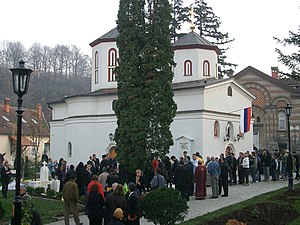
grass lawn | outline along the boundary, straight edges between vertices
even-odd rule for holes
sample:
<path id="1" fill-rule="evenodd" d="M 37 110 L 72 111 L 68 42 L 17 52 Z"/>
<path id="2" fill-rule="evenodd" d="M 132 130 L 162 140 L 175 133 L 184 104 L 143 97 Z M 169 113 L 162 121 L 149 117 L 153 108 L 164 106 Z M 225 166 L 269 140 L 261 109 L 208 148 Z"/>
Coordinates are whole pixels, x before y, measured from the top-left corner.
<path id="1" fill-rule="evenodd" d="M 211 224 L 215 224 L 211 221 L 216 221 L 216 219 L 227 215 L 231 215 L 236 215 L 235 211 L 241 212 L 244 208 L 253 206 L 252 208 L 253 210 L 249 212 L 255 217 L 255 213 L 260 213 L 255 211 L 254 206 L 264 203 L 269 202 L 274 205 L 286 204 L 291 205 L 293 209 L 295 209 L 298 213 L 298 217 L 292 221 L 287 224 L 292 225 L 299 225 L 300 223 L 300 184 L 294 185 L 295 193 L 289 196 L 285 197 L 278 197 L 281 196 L 285 196 L 286 188 L 283 188 L 273 192 L 267 193 L 239 203 L 234 205 L 229 206 L 213 212 L 195 218 L 185 222 L 181 223 L 181 225 L 194 225 Z M 282 214 L 278 212 L 278 217 L 282 216 Z M 267 213 L 264 217 L 268 217 Z M 232 220 L 236 217 L 232 216 Z M 223 223 L 224 225 L 227 221 Z M 269 223 L 272 224 L 274 223 Z"/>
<path id="2" fill-rule="evenodd" d="M 41 217 L 44 225 L 51 222 L 55 222 L 54 216 L 57 215 L 61 215 L 63 212 L 63 203 L 60 201 L 48 199 L 44 199 L 33 197 L 33 199 L 35 207 L 40 214 Z M 8 192 L 8 196 L 6 199 L 0 198 L 0 201 L 2 201 L 3 206 L 5 210 L 5 214 L 1 224 L 8 224 L 11 218 L 12 212 L 12 207 L 14 199 L 14 191 L 10 191 Z"/>

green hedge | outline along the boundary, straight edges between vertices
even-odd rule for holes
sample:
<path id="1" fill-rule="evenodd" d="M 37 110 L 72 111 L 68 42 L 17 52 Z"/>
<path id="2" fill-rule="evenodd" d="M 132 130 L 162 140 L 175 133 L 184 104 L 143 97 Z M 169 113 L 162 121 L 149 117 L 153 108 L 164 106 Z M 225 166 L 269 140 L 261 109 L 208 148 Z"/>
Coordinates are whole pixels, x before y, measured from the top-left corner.
<path id="1" fill-rule="evenodd" d="M 186 216 L 188 212 L 188 208 L 186 200 L 182 198 L 178 191 L 171 188 L 159 188 L 155 190 L 148 193 L 142 202 L 142 207 L 144 211 L 144 217 L 149 221 L 155 224 L 166 225 L 173 225 L 177 222 L 182 222 Z"/>

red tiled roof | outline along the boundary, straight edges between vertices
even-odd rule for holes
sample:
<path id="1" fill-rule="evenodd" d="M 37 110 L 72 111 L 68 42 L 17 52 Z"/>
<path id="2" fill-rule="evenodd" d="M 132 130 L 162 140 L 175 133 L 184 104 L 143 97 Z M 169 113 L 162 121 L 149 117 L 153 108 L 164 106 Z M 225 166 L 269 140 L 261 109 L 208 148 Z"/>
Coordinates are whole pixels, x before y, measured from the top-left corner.
<path id="1" fill-rule="evenodd" d="M 21 145 L 24 146 L 34 146 L 33 142 L 26 137 L 22 137 L 21 140 Z M 15 136 L 9 136 L 10 140 L 11 140 L 13 145 L 15 145 L 17 142 L 17 137 Z"/>
<path id="2" fill-rule="evenodd" d="M 23 107 L 24 113 L 23 111 L 22 133 L 22 135 L 26 136 L 30 136 L 32 132 L 32 128 L 36 125 L 40 127 L 40 135 L 44 137 L 50 137 L 50 133 L 49 124 L 47 120 L 51 119 L 51 116 L 48 115 L 48 110 L 45 116 L 44 112 L 40 118 L 37 117 L 37 111 L 34 109 L 24 109 Z M 0 105 L 0 134 L 13 136 L 16 135 L 17 129 L 17 112 L 16 114 L 17 107 L 14 107 L 10 106 L 10 108 L 9 112 L 5 112 L 5 107 L 2 105 Z"/>

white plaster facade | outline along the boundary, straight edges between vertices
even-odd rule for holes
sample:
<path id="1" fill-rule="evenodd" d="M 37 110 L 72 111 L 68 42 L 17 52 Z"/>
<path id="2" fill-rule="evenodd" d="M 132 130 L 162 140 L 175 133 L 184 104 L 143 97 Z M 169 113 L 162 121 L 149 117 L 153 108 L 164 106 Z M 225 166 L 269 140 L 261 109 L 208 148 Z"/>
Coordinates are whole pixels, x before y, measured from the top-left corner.
<path id="1" fill-rule="evenodd" d="M 207 42 L 199 42 L 199 35 L 192 32 L 186 35 L 198 39 L 189 43 L 178 40 L 179 44 L 174 43 L 174 58 L 176 65 L 174 69 L 174 77 L 173 82 L 174 98 L 178 108 L 174 121 L 171 126 L 174 142 L 170 149 L 169 155 L 181 156 L 183 151 L 187 150 L 190 155 L 197 151 L 204 157 L 209 156 L 218 156 L 230 145 L 234 152 L 252 150 L 253 143 L 252 126 L 251 131 L 247 133 L 238 141 L 236 136 L 239 132 L 240 110 L 251 106 L 254 98 L 248 91 L 233 79 L 216 80 L 218 48 Z M 50 154 L 52 158 L 58 159 L 62 157 L 66 159 L 68 163 L 86 162 L 92 153 L 96 153 L 98 156 L 104 154 L 110 142 L 108 135 L 115 132 L 116 124 L 116 118 L 112 106 L 113 100 L 117 98 L 116 82 L 107 81 L 107 65 L 110 49 L 117 49 L 115 39 L 117 34 L 115 29 L 89 44 L 93 47 L 93 66 L 91 84 L 91 93 L 76 96 L 66 97 L 60 101 L 49 103 L 52 110 L 53 119 L 51 123 L 51 147 Z M 184 63 L 188 60 L 192 61 L 192 75 L 184 76 Z M 95 78 L 95 55 L 96 51 L 99 57 L 99 77 Z M 229 122 L 231 126 L 231 136 L 229 140 L 224 140 Z M 209 62 L 209 76 L 204 76 L 204 61 Z M 218 126 L 218 136 L 214 135 L 214 126 L 217 120 Z M 227 95 L 229 86 L 232 91 L 232 96 Z M 95 83 L 96 78 L 100 81 Z"/>

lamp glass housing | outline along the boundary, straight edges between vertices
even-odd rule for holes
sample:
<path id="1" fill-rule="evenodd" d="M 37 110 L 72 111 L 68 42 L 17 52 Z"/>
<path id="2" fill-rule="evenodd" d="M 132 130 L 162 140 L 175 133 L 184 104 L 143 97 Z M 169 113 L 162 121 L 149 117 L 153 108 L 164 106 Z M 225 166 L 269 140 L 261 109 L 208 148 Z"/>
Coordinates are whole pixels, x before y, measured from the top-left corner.
<path id="1" fill-rule="evenodd" d="M 292 108 L 288 103 L 286 107 L 284 107 L 285 111 L 285 115 L 289 117 L 290 115 L 291 117 L 292 112 Z"/>
<path id="2" fill-rule="evenodd" d="M 29 85 L 30 75 L 33 71 L 30 69 L 25 68 L 25 65 L 24 67 L 25 62 L 21 60 L 18 67 L 10 69 L 12 73 L 13 81 L 14 92 L 19 96 L 22 96 L 26 94 L 28 90 Z"/>
<path id="3" fill-rule="evenodd" d="M 114 136 L 111 132 L 109 135 L 109 139 L 112 141 L 114 137 Z"/>

